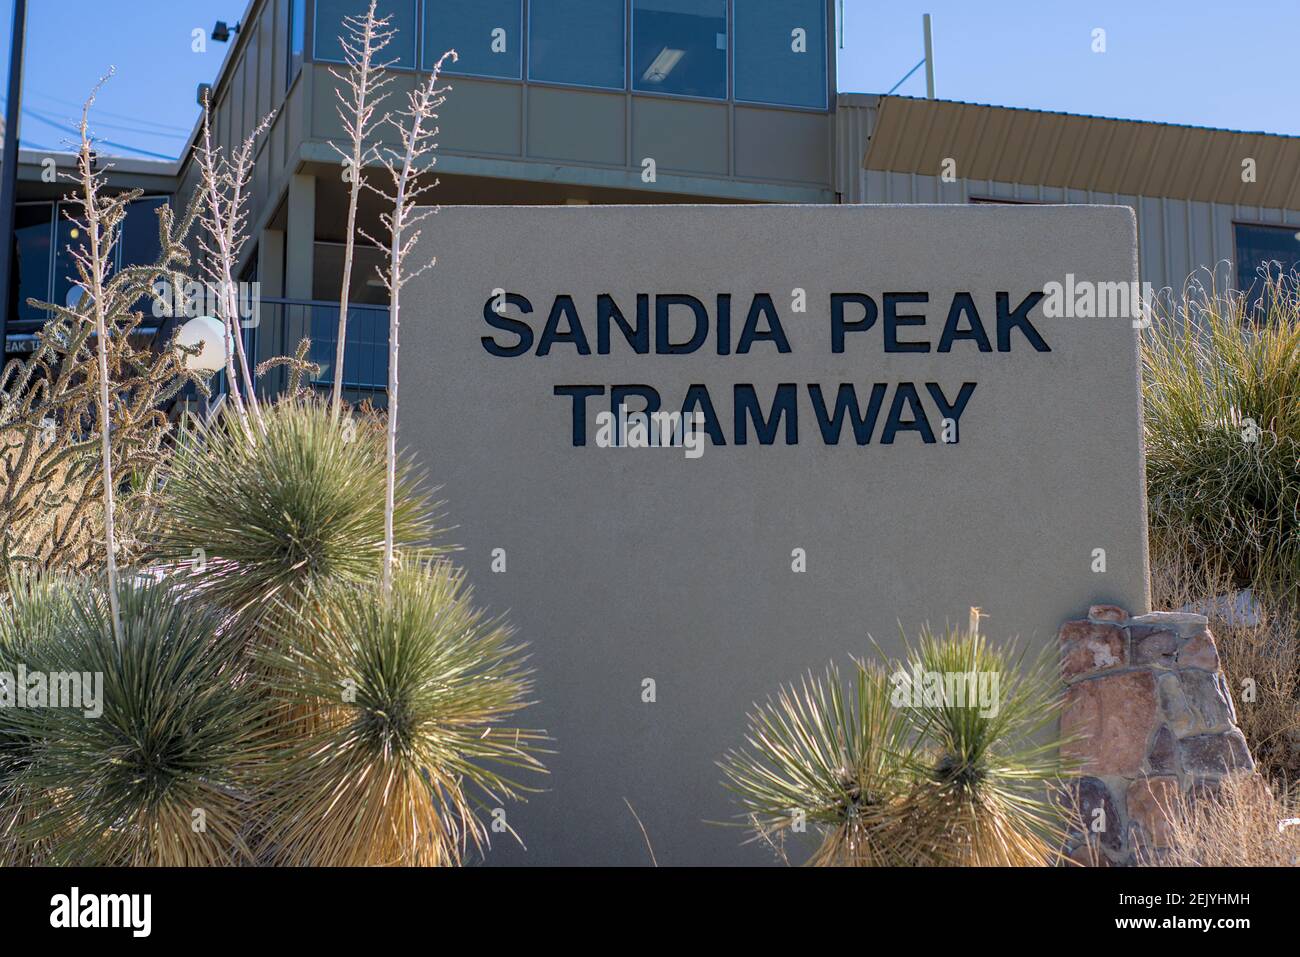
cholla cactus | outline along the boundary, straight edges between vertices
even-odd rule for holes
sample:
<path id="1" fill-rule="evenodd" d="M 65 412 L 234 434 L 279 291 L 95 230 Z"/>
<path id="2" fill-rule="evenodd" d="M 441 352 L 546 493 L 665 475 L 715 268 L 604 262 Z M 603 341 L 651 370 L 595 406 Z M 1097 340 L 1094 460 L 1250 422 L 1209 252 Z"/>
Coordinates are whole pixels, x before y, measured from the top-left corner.
<path id="1" fill-rule="evenodd" d="M 206 394 L 206 384 L 184 368 L 184 356 L 172 350 L 154 351 L 138 332 L 144 316 L 137 305 L 157 296 L 154 284 L 174 281 L 191 263 L 185 243 L 197 213 L 194 205 L 178 217 L 168 206 L 159 211 L 160 255 L 156 263 L 112 271 L 109 266 L 127 205 L 141 195 L 138 190 L 112 195 L 103 193 L 102 172 L 97 172 L 88 121 L 93 93 L 83 113 L 77 174 L 68 177 L 79 187 L 70 198 L 83 208 L 74 218 L 89 244 L 71 249 L 82 297 L 73 305 L 29 301 L 50 314 L 31 356 L 10 361 L 0 373 L 0 564 L 83 570 L 104 565 L 113 554 L 108 541 L 117 539 L 113 497 L 120 479 L 129 478 L 136 487 L 149 487 L 159 460 L 159 449 L 170 425 L 161 409 L 190 381 Z M 129 529 L 126 542 L 115 542 L 130 554 Z"/>

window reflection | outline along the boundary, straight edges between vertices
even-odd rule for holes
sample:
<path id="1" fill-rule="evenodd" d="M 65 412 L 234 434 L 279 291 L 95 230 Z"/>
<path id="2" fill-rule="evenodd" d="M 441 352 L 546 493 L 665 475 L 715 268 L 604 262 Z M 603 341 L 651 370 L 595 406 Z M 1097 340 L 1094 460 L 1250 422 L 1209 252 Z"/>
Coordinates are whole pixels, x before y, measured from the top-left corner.
<path id="1" fill-rule="evenodd" d="M 633 0 L 632 77 L 634 89 L 641 91 L 724 99 L 727 95 L 726 69 L 727 59 L 727 28 L 725 0 Z"/>

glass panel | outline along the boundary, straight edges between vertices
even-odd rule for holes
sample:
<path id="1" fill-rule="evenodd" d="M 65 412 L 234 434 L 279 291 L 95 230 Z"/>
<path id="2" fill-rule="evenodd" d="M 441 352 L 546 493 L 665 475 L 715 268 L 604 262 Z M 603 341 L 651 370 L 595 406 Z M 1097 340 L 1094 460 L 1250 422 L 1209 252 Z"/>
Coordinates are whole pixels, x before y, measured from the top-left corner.
<path id="1" fill-rule="evenodd" d="M 292 0 L 290 8 L 288 67 L 286 82 L 286 87 L 291 84 L 301 67 L 305 45 L 305 25 L 306 21 L 305 4 L 306 0 Z"/>
<path id="2" fill-rule="evenodd" d="M 126 209 L 118 244 L 119 266 L 151 265 L 157 262 L 162 252 L 159 234 L 159 222 L 157 210 L 168 203 L 166 197 L 146 197 L 132 202 Z M 154 316 L 154 301 L 146 294 L 133 305 L 132 310 L 142 312 L 147 320 Z"/>
<path id="3" fill-rule="evenodd" d="M 459 58 L 455 65 L 448 59 L 444 66 L 447 73 L 517 79 L 521 78 L 522 0 L 425 0 L 421 67 L 427 70 L 448 50 L 455 49 Z"/>
<path id="4" fill-rule="evenodd" d="M 1236 261 L 1236 283 L 1239 290 L 1250 292 L 1249 305 L 1251 309 L 1261 306 L 1261 295 L 1264 282 L 1260 270 L 1266 267 L 1274 277 L 1281 271 L 1288 273 L 1300 267 L 1300 231 L 1295 227 L 1280 227 L 1244 224 L 1235 225 Z"/>
<path id="5" fill-rule="evenodd" d="M 53 302 L 62 305 L 69 305 L 68 296 L 75 283 L 79 288 L 77 267 L 69 249 L 83 249 L 85 241 L 84 227 L 80 221 L 69 220 L 68 215 L 76 217 L 83 212 L 79 204 L 59 202 L 56 229 L 56 244 L 53 285 Z"/>
<path id="6" fill-rule="evenodd" d="M 825 4 L 820 0 L 735 0 L 735 96 L 737 100 L 804 107 L 825 108 L 827 91 Z"/>
<path id="7" fill-rule="evenodd" d="M 624 89 L 625 13 L 624 0 L 531 0 L 529 16 L 529 79 L 546 82 L 615 89 Z"/>
<path id="8" fill-rule="evenodd" d="M 633 38 L 632 71 L 633 89 L 642 91 L 725 99 L 727 94 L 726 72 L 727 44 L 726 0 L 633 0 Z"/>
<path id="9" fill-rule="evenodd" d="M 119 262 L 121 266 L 138 265 L 150 265 L 156 262 L 161 255 L 158 210 L 167 204 L 166 197 L 148 197 L 136 200 L 127 206 L 121 229 L 121 237 L 119 241 L 120 257 Z"/>
<path id="10" fill-rule="evenodd" d="M 9 315 L 20 321 L 42 322 L 49 315 L 44 311 L 28 305 L 26 301 L 29 297 L 49 302 L 50 294 L 50 262 L 54 205 L 50 203 L 18 204 L 15 210 L 15 236 L 12 273 L 16 280 L 11 286 Z"/>
<path id="11" fill-rule="evenodd" d="M 379 0 L 376 15 L 389 17 L 388 29 L 397 32 L 381 53 L 382 61 L 398 68 L 415 69 L 416 31 L 416 0 Z M 346 16 L 363 17 L 368 4 L 352 0 L 317 0 L 314 42 L 314 55 L 317 60 L 343 62 L 345 58 L 339 37 L 345 32 L 343 21 Z"/>

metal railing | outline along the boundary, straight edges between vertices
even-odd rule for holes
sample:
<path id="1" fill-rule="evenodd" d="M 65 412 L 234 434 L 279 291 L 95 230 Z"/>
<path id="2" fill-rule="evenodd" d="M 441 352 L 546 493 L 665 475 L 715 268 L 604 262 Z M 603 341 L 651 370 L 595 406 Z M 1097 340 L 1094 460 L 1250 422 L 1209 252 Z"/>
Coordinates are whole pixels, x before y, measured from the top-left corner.
<path id="1" fill-rule="evenodd" d="M 258 362 L 279 355 L 292 356 L 301 340 L 306 337 L 312 343 L 307 357 L 321 369 L 310 381 L 313 386 L 326 390 L 333 386 L 339 307 L 339 302 L 261 297 L 256 332 Z M 384 306 L 350 304 L 348 310 L 347 337 L 343 374 L 343 388 L 353 396 L 384 395 L 388 379 L 388 309 Z M 270 395 L 279 394 L 288 388 L 289 369 L 281 367 L 268 372 L 259 385 Z"/>

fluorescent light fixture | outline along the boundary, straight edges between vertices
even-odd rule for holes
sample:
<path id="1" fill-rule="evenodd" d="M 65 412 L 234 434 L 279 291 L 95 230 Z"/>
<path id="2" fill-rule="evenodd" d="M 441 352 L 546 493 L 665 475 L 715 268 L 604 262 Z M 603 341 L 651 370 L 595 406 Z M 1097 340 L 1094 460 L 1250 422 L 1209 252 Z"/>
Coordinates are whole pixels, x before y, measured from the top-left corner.
<path id="1" fill-rule="evenodd" d="M 684 55 L 686 51 L 665 47 L 655 58 L 644 73 L 641 79 L 642 83 L 658 83 L 663 81 Z"/>

